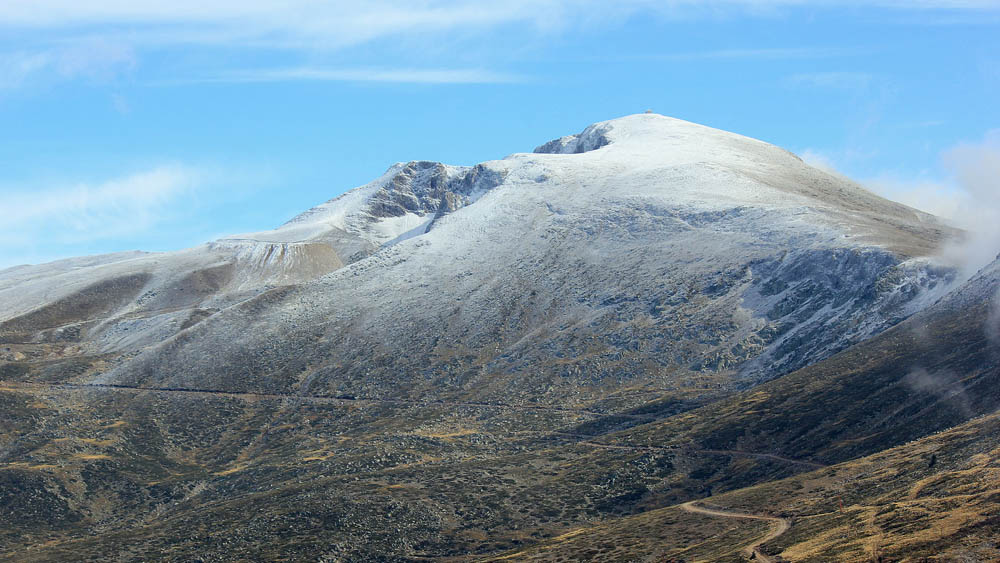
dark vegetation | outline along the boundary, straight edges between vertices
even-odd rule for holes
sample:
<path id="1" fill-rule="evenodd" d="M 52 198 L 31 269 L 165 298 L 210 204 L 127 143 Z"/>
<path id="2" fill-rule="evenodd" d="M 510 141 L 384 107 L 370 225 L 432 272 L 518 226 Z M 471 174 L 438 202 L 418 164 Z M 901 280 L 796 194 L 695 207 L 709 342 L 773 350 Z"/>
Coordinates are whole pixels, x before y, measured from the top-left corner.
<path id="1" fill-rule="evenodd" d="M 973 448 L 994 456 L 984 436 L 997 434 L 988 419 L 941 434 L 933 434 L 998 408 L 998 368 L 984 330 L 990 310 L 982 303 L 923 314 L 823 362 L 704 406 L 686 398 L 654 397 L 617 415 L 601 416 L 587 409 L 542 409 L 471 402 L 461 405 L 365 399 L 220 393 L 204 390 L 63 387 L 41 384 L 52 368 L 44 362 L 12 362 L 3 364 L 0 505 L 6 523 L 0 538 L 7 560 L 87 560 L 164 558 L 170 560 L 270 560 L 326 557 L 353 560 L 406 560 L 413 557 L 470 557 L 509 552 L 548 558 L 627 560 L 639 553 L 740 560 L 732 547 L 759 535 L 763 524 L 696 517 L 671 506 L 711 495 L 717 505 L 804 517 L 768 549 L 859 560 L 877 534 L 883 553 L 928 553 L 996 535 L 998 523 L 983 492 L 982 501 L 901 511 L 885 499 L 905 496 L 921 481 L 919 495 L 947 495 L 966 484 L 983 489 L 981 480 L 935 477 L 965 470 Z M 935 536 L 922 524 L 955 513 L 967 515 L 962 525 Z M 814 553 L 798 545 L 842 527 L 850 540 L 825 544 Z M 813 469 L 796 460 L 847 464 L 798 476 Z M 887 484 L 864 466 L 899 477 Z M 992 471 L 990 457 L 974 462 L 980 472 Z M 847 507 L 831 515 L 835 497 Z M 807 492 L 814 508 L 800 507 Z"/>

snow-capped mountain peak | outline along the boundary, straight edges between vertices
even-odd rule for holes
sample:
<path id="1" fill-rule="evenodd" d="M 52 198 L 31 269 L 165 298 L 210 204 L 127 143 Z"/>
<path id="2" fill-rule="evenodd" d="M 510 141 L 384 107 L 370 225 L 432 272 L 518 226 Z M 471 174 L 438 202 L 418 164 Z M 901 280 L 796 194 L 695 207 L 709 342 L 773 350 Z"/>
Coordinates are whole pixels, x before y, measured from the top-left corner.
<path id="1" fill-rule="evenodd" d="M 69 335 L 100 352 L 145 350 L 150 360 L 165 352 L 159 345 L 226 311 L 279 287 L 297 287 L 306 306 L 272 311 L 268 326 L 280 327 L 293 318 L 365 319 L 353 328 L 400 353 L 420 357 L 415 343 L 430 334 L 456 331 L 452 339 L 474 350 L 493 340 L 509 351 L 496 357 L 495 367 L 514 374 L 518 361 L 546 362 L 540 348 L 521 349 L 520 339 L 532 331 L 569 331 L 583 338 L 601 326 L 601 341 L 609 337 L 606 323 L 642 318 L 657 328 L 666 363 L 695 371 L 741 371 L 745 377 L 766 378 L 824 356 L 897 322 L 943 288 L 946 274 L 921 257 L 930 255 L 948 232 L 930 216 L 873 195 L 853 183 L 812 168 L 787 151 L 761 141 L 654 114 L 638 114 L 599 123 L 526 152 L 468 167 L 421 161 L 395 164 L 377 179 L 307 211 L 274 230 L 236 235 L 185 251 L 97 260 L 85 267 L 28 269 L 0 274 L 0 331 L 28 340 L 56 341 Z M 677 325 L 693 315 L 705 320 L 712 336 Z M 440 316 L 460 303 L 461 322 Z M 190 360 L 192 367 L 215 359 L 214 353 Z M 600 345 L 615 350 L 634 337 L 622 339 Z M 214 338 L 220 349 L 231 347 L 221 332 Z M 596 378 L 615 362 L 592 368 Z M 126 377 L 126 366 L 104 378 Z"/>

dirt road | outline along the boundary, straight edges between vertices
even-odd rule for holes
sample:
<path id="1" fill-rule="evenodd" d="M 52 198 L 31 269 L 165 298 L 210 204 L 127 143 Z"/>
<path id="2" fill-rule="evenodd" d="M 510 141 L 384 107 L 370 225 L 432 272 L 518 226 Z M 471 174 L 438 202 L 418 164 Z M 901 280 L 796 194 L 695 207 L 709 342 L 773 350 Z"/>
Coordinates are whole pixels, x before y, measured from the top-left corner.
<path id="1" fill-rule="evenodd" d="M 695 500 L 680 504 L 680 508 L 688 512 L 726 518 L 734 518 L 760 520 L 768 521 L 770 525 L 769 533 L 752 544 L 745 547 L 742 551 L 749 557 L 754 557 L 755 561 L 763 563 L 774 563 L 775 560 L 760 550 L 761 545 L 778 537 L 787 531 L 791 525 L 789 520 L 782 518 L 770 516 L 749 514 L 702 507 L 697 505 Z"/>

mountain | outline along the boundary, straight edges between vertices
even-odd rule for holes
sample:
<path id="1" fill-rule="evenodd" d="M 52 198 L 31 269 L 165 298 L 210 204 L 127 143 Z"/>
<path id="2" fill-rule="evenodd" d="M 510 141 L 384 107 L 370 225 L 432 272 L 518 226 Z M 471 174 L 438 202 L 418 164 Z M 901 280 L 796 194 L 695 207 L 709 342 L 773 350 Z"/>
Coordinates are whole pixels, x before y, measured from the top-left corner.
<path id="1" fill-rule="evenodd" d="M 677 495 L 677 489 L 690 484 L 722 492 L 700 502 L 739 521 L 737 515 L 762 514 L 791 524 L 785 532 L 765 543 L 763 550 L 792 561 L 994 561 L 1000 554 L 995 541 L 1000 535 L 997 507 L 996 468 L 1000 458 L 1000 347 L 1000 258 L 938 302 L 882 334 L 815 365 L 679 416 L 602 436 L 599 443 L 612 448 L 670 448 L 678 454 L 702 451 L 729 452 L 728 466 L 717 459 L 690 466 L 697 483 L 685 483 L 683 472 L 668 474 L 645 494 L 647 503 L 658 495 Z M 592 551 L 600 559 L 689 558 L 696 560 L 740 560 L 734 545 L 752 545 L 768 532 L 764 522 L 745 520 L 735 529 L 704 515 L 685 513 L 685 506 L 672 497 L 665 507 L 605 522 L 514 552 L 519 560 L 550 560 Z M 803 474 L 744 487 L 757 471 L 740 452 L 765 452 L 758 462 L 782 461 L 814 464 Z"/>
<path id="2" fill-rule="evenodd" d="M 582 551 L 591 537 L 628 537 L 628 519 L 656 519 L 664 507 L 682 538 L 732 525 L 723 517 L 679 511 L 685 502 L 876 454 L 996 410 L 996 363 L 989 331 L 998 273 L 995 265 L 965 283 L 932 256 L 955 231 L 924 213 L 884 199 L 761 141 L 653 114 L 604 121 L 526 152 L 465 168 L 424 161 L 395 164 L 378 179 L 299 215 L 275 230 L 239 235 L 175 253 L 108 255 L 0 271 L 0 464 L 1 554 L 17 560 L 170 558 L 211 560 L 292 558 L 367 560 L 485 556 L 571 534 Z M 631 539 L 638 554 L 647 536 Z"/>
<path id="3" fill-rule="evenodd" d="M 391 376 L 396 390 L 414 396 L 467 387 L 483 398 L 510 397 L 512 375 L 528 397 L 564 400 L 579 392 L 585 401 L 604 391 L 603 380 L 628 377 L 630 386 L 655 388 L 684 379 L 674 372 L 720 374 L 719 385 L 750 383 L 785 373 L 885 329 L 920 307 L 927 289 L 944 287 L 950 274 L 918 258 L 932 252 L 948 230 L 930 216 L 876 197 L 856 186 L 806 165 L 790 153 L 755 140 L 645 113 L 591 126 L 579 135 L 544 144 L 535 154 L 519 154 L 466 169 L 421 161 L 395 165 L 375 181 L 306 212 L 277 230 L 232 237 L 179 253 L 100 260 L 94 266 L 59 265 L 2 277 L 3 338 L 22 343 L 79 343 L 88 354 L 141 353 L 139 357 L 99 378 L 105 382 L 280 392 L 301 391 L 385 395 L 372 380 Z M 184 375 L 156 374 L 155 365 L 183 362 Z M 484 369 L 494 385 L 492 391 L 475 375 Z M 275 366 L 274 370 L 245 364 L 247 360 Z M 524 372 L 537 372 L 546 366 L 529 384 Z"/>

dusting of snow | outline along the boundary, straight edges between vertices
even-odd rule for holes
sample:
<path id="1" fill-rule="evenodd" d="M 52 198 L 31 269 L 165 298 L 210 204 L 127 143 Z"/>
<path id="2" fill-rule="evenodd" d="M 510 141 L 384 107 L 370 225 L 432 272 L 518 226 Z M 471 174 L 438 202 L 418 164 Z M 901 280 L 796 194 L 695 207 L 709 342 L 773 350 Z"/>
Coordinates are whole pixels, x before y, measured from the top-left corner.
<path id="1" fill-rule="evenodd" d="M 218 371 L 218 362 L 237 363 L 249 348 L 276 349 L 300 326 L 338 326 L 344 331 L 330 355 L 358 360 L 343 369 L 363 369 L 362 350 L 432 365 L 431 350 L 445 342 L 489 356 L 490 373 L 523 373 L 582 340 L 608 353 L 573 368 L 574 377 L 613 377 L 645 369 L 628 363 L 628 351 L 646 346 L 651 360 L 695 373 L 727 370 L 756 381 L 821 358 L 890 326 L 938 298 L 947 274 L 926 257 L 944 229 L 930 216 L 873 195 L 854 184 L 811 167 L 787 151 L 761 141 L 654 114 L 638 114 L 600 123 L 527 152 L 465 168 L 421 161 L 395 164 L 376 180 L 308 210 L 275 230 L 237 235 L 177 253 L 113 257 L 76 268 L 65 265 L 0 271 L 0 323 L 73 294 L 98 281 L 140 271 L 151 276 L 138 297 L 87 334 L 100 350 L 144 350 L 137 360 L 103 376 L 101 381 L 140 377 L 140 366 L 175 359 L 190 367 L 189 378 Z M 246 314 L 241 303 L 289 284 L 298 286 L 293 296 Z M 200 330 L 197 343 L 170 347 L 187 330 Z M 227 320 L 190 326 L 211 315 Z"/>

